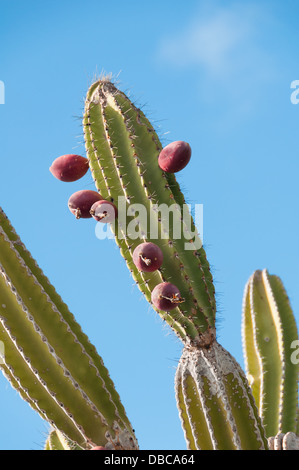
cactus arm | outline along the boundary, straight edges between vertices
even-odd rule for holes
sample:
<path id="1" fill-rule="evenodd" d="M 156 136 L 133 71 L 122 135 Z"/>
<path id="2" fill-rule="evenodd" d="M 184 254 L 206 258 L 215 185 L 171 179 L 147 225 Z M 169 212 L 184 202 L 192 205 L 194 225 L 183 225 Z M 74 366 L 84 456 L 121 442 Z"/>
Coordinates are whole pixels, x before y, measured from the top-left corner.
<path id="1" fill-rule="evenodd" d="M 215 341 L 208 349 L 191 349 L 185 348 L 176 375 L 176 387 L 177 399 L 183 394 L 185 407 L 181 408 L 182 399 L 178 399 L 178 405 L 181 410 L 181 415 L 184 419 L 182 423 L 188 436 L 191 449 L 214 450 L 241 450 L 267 449 L 267 443 L 255 403 L 243 372 L 232 356 Z M 190 429 L 193 434 L 190 438 Z"/>
<path id="2" fill-rule="evenodd" d="M 13 387 L 20 392 L 21 397 L 27 401 L 35 411 L 39 412 L 40 416 L 51 424 L 63 427 L 64 430 L 75 439 L 80 441 L 84 438 L 81 431 L 76 426 L 60 406 L 53 393 L 48 387 L 42 385 L 41 379 L 37 371 L 31 363 L 28 356 L 24 354 L 23 344 L 18 343 L 19 338 L 15 336 L 16 330 L 10 331 L 8 326 L 4 324 L 3 315 L 3 308 L 1 314 L 0 335 L 0 339 L 5 345 L 5 353 L 4 364 L 0 365 L 7 379 L 10 380 Z M 13 302 L 12 294 L 3 295 L 7 290 L 5 285 L 3 285 L 2 275 L 0 280 L 1 296 L 1 302 L 10 313 L 15 306 Z"/>
<path id="3" fill-rule="evenodd" d="M 101 359 L 61 300 L 17 237 L 2 210 L 0 216 L 0 326 L 0 340 L 5 344 L 5 354 L 4 371 L 21 393 L 43 417 L 73 440 L 81 445 L 93 444 L 106 445 L 108 439 L 112 443 L 123 432 L 132 444 L 136 445 L 133 432 L 108 373 Z M 47 292 L 42 286 L 46 285 Z"/>
<path id="4" fill-rule="evenodd" d="M 67 445 L 66 448 L 58 437 L 56 430 L 52 430 L 45 444 L 45 450 L 52 450 L 50 451 L 57 450 L 70 450 Z"/>
<path id="5" fill-rule="evenodd" d="M 130 101 L 109 82 L 101 81 L 91 87 L 87 96 L 83 122 L 87 154 L 96 185 L 101 194 L 116 203 L 120 195 L 124 198 L 128 207 L 130 203 L 142 204 L 146 209 L 146 221 L 139 217 L 135 219 L 145 240 L 150 241 L 149 224 L 145 223 L 149 218 L 155 212 L 156 206 L 173 204 L 176 212 L 175 199 L 165 176 L 158 166 L 157 159 L 161 146 L 153 129 L 144 116 Z M 183 340 L 187 337 L 195 341 L 201 334 L 214 327 L 215 303 L 211 286 L 207 287 L 206 277 L 202 275 L 201 264 L 201 256 L 183 248 L 184 240 L 165 237 L 165 224 L 158 220 L 157 226 L 160 238 L 152 240 L 163 250 L 165 262 L 159 273 L 140 274 L 134 267 L 132 261 L 132 251 L 141 242 L 127 235 L 124 240 L 120 240 L 121 233 L 116 233 L 116 240 L 137 284 L 149 302 L 151 292 L 156 284 L 165 280 L 175 283 L 180 290 L 185 302 L 168 314 L 157 312 L 178 332 Z M 197 284 L 191 281 L 195 274 L 199 277 Z M 203 267 L 207 272 L 207 261 Z"/>
<path id="6" fill-rule="evenodd" d="M 7 238 L 11 243 L 24 264 L 28 267 L 29 272 L 34 273 L 34 277 L 49 300 L 51 300 L 53 309 L 61 314 L 59 320 L 72 334 L 74 341 L 80 345 L 82 353 L 77 358 L 82 364 L 82 369 L 92 369 L 95 383 L 91 387 L 98 387 L 97 380 L 101 380 L 108 394 L 111 398 L 111 402 L 117 403 L 117 411 L 124 422 L 129 426 L 131 426 L 117 392 L 107 370 L 103 365 L 102 359 L 98 354 L 95 347 L 90 342 L 88 338 L 83 332 L 79 324 L 76 322 L 74 317 L 53 286 L 32 257 L 30 253 L 22 242 L 2 210 L 0 208 L 0 216 L 1 226 Z M 82 363 L 81 355 L 86 361 Z M 53 336 L 56 340 L 56 331 Z"/>
<path id="7" fill-rule="evenodd" d="M 293 364 L 290 357 L 292 352 L 291 346 L 292 342 L 298 339 L 297 328 L 287 295 L 280 280 L 277 276 L 269 275 L 267 271 L 255 271 L 248 282 L 245 292 L 243 311 L 243 342 L 247 376 L 252 383 L 253 393 L 258 404 L 260 414 L 268 436 L 272 436 L 282 432 L 296 432 L 296 411 L 298 400 L 298 364 Z"/>
<path id="8" fill-rule="evenodd" d="M 245 369 L 247 374 L 247 378 L 255 399 L 256 404 L 259 410 L 261 395 L 260 391 L 261 389 L 262 365 L 261 360 L 261 356 L 257 353 L 254 332 L 254 328 L 252 320 L 250 298 L 250 291 L 249 287 L 250 283 L 247 283 L 245 288 L 243 300 L 242 321 L 242 337 L 243 351 L 247 351 L 244 355 Z"/>
<path id="9" fill-rule="evenodd" d="M 53 429 L 50 432 L 45 444 L 44 449 L 45 450 L 85 450 L 73 442 L 68 439 L 58 430 Z"/>
<path id="10" fill-rule="evenodd" d="M 104 198 L 113 202 L 119 196 L 124 196 L 121 186 L 114 181 L 118 163 L 114 166 L 113 161 L 117 159 L 117 155 L 112 154 L 108 142 L 104 137 L 106 132 L 103 119 L 99 108 L 95 106 L 90 95 L 91 91 L 97 87 L 93 86 L 90 90 L 86 100 L 86 104 L 84 120 L 84 133 L 87 152 L 89 159 L 91 171 L 98 190 Z M 131 273 L 135 281 L 142 291 L 150 303 L 151 291 L 148 282 L 148 277 L 138 271 L 133 262 L 132 255 L 133 245 L 122 228 L 121 224 L 114 226 L 116 241 Z M 186 332 L 184 327 L 172 316 L 165 313 L 161 313 L 162 319 L 167 321 L 178 335 L 182 339 L 186 337 Z M 195 329 L 191 335 L 196 336 Z M 160 276 L 159 273 L 157 277 L 159 283 Z M 93 124 L 97 123 L 96 128 Z M 113 180 L 113 188 L 111 186 Z"/>
<path id="11" fill-rule="evenodd" d="M 276 319 L 279 341 L 279 348 L 281 359 L 284 364 L 282 372 L 283 373 L 280 392 L 280 431 L 283 433 L 296 431 L 296 415 L 298 400 L 298 391 L 299 365 L 292 362 L 291 358 L 293 341 L 298 340 L 298 331 L 294 315 L 288 297 L 281 280 L 278 276 L 272 275 L 271 277 L 265 270 L 264 274 L 267 291 L 268 300 L 274 313 L 272 314 Z"/>

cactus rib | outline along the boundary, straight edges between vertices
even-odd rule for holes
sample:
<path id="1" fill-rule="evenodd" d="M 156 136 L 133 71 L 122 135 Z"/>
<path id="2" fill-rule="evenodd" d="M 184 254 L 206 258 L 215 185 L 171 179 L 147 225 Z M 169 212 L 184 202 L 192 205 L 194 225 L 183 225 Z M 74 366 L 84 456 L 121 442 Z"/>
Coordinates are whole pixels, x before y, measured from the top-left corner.
<path id="1" fill-rule="evenodd" d="M 245 289 L 243 305 L 242 331 L 244 356 L 247 376 L 250 384 L 268 437 L 281 433 L 296 432 L 296 412 L 298 404 L 298 389 L 299 365 L 291 361 L 292 343 L 298 339 L 298 332 L 294 316 L 285 290 L 281 281 L 277 276 L 271 275 L 265 270 L 257 270 L 250 278 Z"/>
<path id="2" fill-rule="evenodd" d="M 108 440 L 112 444 L 120 433 L 123 439 L 125 430 L 129 447 L 136 447 L 136 440 L 117 393 L 102 360 L 81 330 L 74 318 L 15 233 L 6 216 L 1 209 L 0 219 L 0 339 L 5 345 L 5 356 L 2 368 L 6 376 L 32 406 L 37 411 L 54 426 L 80 445 L 106 445 Z"/>

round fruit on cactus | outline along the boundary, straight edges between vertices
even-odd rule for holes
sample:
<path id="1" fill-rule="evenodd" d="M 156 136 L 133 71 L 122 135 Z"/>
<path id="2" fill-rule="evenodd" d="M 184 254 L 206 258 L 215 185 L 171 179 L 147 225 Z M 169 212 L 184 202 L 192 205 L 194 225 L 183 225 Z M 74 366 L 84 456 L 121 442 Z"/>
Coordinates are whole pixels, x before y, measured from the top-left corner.
<path id="1" fill-rule="evenodd" d="M 84 176 L 88 170 L 89 166 L 87 158 L 83 157 L 79 155 L 71 154 L 67 154 L 59 157 L 54 160 L 50 168 L 50 172 L 52 173 L 54 177 L 61 181 L 66 182 L 72 182 L 76 181 Z"/>
<path id="2" fill-rule="evenodd" d="M 169 144 L 163 148 L 159 155 L 158 162 L 159 165 L 162 170 L 169 173 L 175 173 L 182 170 L 189 163 L 191 156 L 191 149 L 190 145 L 186 142 L 182 141 L 176 141 Z"/>
<path id="3" fill-rule="evenodd" d="M 180 290 L 173 284 L 168 282 L 164 282 L 159 284 L 153 289 L 151 297 L 152 302 L 155 307 L 160 310 L 164 311 L 168 311 L 172 310 L 177 307 L 181 303 L 185 300 L 181 298 Z"/>
<path id="4" fill-rule="evenodd" d="M 117 210 L 116 206 L 111 202 L 106 200 L 99 200 L 94 203 L 91 208 L 90 211 L 91 216 L 97 221 L 104 223 L 112 223 L 116 218 L 118 213 Z"/>
<path id="5" fill-rule="evenodd" d="M 68 202 L 68 206 L 71 212 L 75 215 L 77 219 L 84 218 L 91 218 L 92 216 L 90 212 L 92 205 L 97 201 L 102 200 L 102 196 L 95 191 L 89 190 L 82 190 L 72 194 Z"/>
<path id="6" fill-rule="evenodd" d="M 148 272 L 152 272 L 158 269 L 162 266 L 163 260 L 163 254 L 160 248 L 155 244 L 151 242 L 146 242 L 141 244 L 136 247 L 133 253 L 133 261 L 135 265 L 139 271 Z"/>

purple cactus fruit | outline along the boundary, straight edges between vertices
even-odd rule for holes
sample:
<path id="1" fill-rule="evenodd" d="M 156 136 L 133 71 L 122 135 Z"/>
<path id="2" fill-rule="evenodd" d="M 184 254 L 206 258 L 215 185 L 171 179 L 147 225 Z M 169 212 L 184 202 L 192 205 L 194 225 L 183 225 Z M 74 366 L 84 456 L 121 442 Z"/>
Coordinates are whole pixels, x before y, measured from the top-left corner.
<path id="1" fill-rule="evenodd" d="M 135 265 L 138 269 L 140 271 L 148 272 L 152 272 L 160 268 L 162 264 L 163 260 L 163 254 L 160 248 L 155 244 L 150 242 L 146 242 L 141 244 L 136 247 L 133 253 L 133 261 Z"/>
<path id="2" fill-rule="evenodd" d="M 55 159 L 50 168 L 50 172 L 58 179 L 64 182 L 72 182 L 76 181 L 85 175 L 88 170 L 89 166 L 87 158 L 83 157 L 79 155 L 70 154 L 66 154 L 59 157 Z"/>
<path id="3" fill-rule="evenodd" d="M 94 451 L 95 450 L 108 450 L 104 447 L 100 446 L 94 446 L 96 447 L 92 447 L 90 450 Z"/>
<path id="4" fill-rule="evenodd" d="M 179 289 L 174 285 L 168 282 L 164 282 L 159 284 L 153 289 L 151 297 L 152 302 L 155 307 L 160 310 L 165 311 L 169 311 L 177 307 L 181 303 L 185 301 L 181 297 Z"/>
<path id="5" fill-rule="evenodd" d="M 95 191 L 89 190 L 82 190 L 72 194 L 68 202 L 68 206 L 71 212 L 75 215 L 77 219 L 84 218 L 91 218 L 90 210 L 93 204 L 97 201 L 102 200 L 102 196 Z"/>
<path id="6" fill-rule="evenodd" d="M 103 223 L 110 223 L 114 221 L 118 214 L 116 206 L 113 203 L 106 200 L 99 200 L 94 203 L 91 208 L 90 211 L 91 216 L 96 220 Z"/>
<path id="7" fill-rule="evenodd" d="M 158 160 L 158 163 L 161 169 L 166 172 L 171 173 L 175 173 L 183 169 L 187 165 L 190 160 L 191 156 L 191 149 L 190 145 L 186 142 L 182 141 L 176 141 L 169 144 L 161 150 Z"/>

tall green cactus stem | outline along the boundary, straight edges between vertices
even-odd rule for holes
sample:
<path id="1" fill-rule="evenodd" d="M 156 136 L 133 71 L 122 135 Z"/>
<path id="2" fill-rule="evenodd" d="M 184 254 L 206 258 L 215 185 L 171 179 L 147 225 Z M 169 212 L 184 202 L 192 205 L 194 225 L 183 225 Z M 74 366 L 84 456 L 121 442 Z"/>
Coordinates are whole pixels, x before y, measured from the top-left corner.
<path id="1" fill-rule="evenodd" d="M 253 392 L 266 433 L 267 437 L 273 436 L 280 433 L 296 432 L 296 415 L 298 403 L 298 386 L 299 368 L 298 361 L 292 361 L 293 343 L 298 347 L 298 333 L 295 320 L 287 294 L 280 279 L 274 275 L 270 275 L 266 270 L 253 272 L 246 286 L 244 294 L 242 328 L 243 346 L 246 370 L 247 376 Z"/>
<path id="2" fill-rule="evenodd" d="M 84 448 L 97 445 L 113 448 L 133 449 L 137 447 L 136 439 L 121 402 L 102 360 L 55 290 L 24 246 L 2 210 L 0 210 L 0 340 L 5 344 L 5 354 L 0 367 L 7 378 L 25 400 L 45 419 L 55 428 L 59 430 L 71 440 Z"/>
<path id="3" fill-rule="evenodd" d="M 170 312 L 157 311 L 160 315 L 175 331 L 181 339 L 197 344 L 209 343 L 214 339 L 215 316 L 216 308 L 213 281 L 206 255 L 196 231 L 191 215 L 188 216 L 191 224 L 189 231 L 186 225 L 186 219 L 182 220 L 182 211 L 185 201 L 174 175 L 164 173 L 158 166 L 158 156 L 162 147 L 156 132 L 141 110 L 135 107 L 129 99 L 108 80 L 102 79 L 93 84 L 90 88 L 87 95 L 83 122 L 86 148 L 91 170 L 98 190 L 105 199 L 119 205 L 122 197 L 125 204 L 118 208 L 119 217 L 114 229 L 116 240 L 131 272 L 136 282 L 148 301 L 151 302 L 151 293 L 154 287 L 161 282 L 167 281 L 176 285 L 185 301 Z M 138 271 L 133 262 L 132 257 L 135 247 L 143 241 L 152 241 L 160 247 L 165 257 L 161 270 L 151 273 L 143 273 Z M 170 223 L 168 232 L 165 221 L 159 210 L 162 206 L 173 209 L 174 221 Z M 128 234 L 129 221 L 138 229 L 140 237 L 134 237 L 131 230 Z M 139 204 L 146 209 L 145 217 L 141 217 L 138 206 L 135 212 L 133 204 Z M 179 227 L 186 237 L 175 238 L 174 233 Z M 193 250 L 185 250 L 185 242 L 195 245 Z M 157 237 L 152 238 L 153 226 L 157 231 Z M 127 223 L 123 220 L 124 214 L 128 214 Z"/>
<path id="4" fill-rule="evenodd" d="M 176 373 L 175 384 L 176 397 L 180 413 L 181 420 L 189 450 L 260 450 L 267 449 L 267 442 L 254 400 L 244 373 L 239 365 L 235 360 L 224 348 L 215 341 L 208 349 L 185 348 Z"/>

